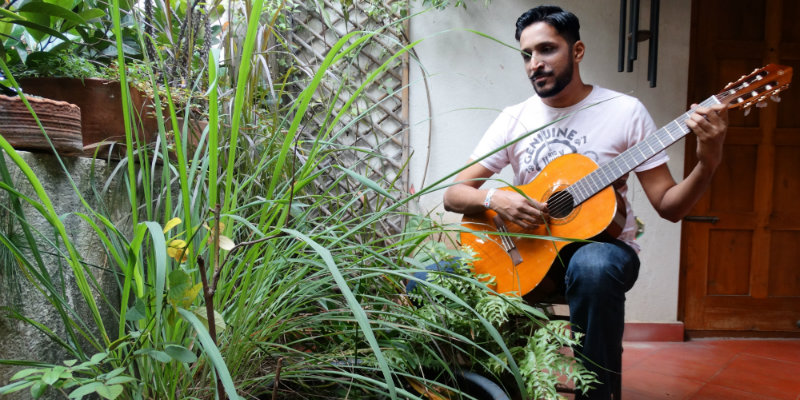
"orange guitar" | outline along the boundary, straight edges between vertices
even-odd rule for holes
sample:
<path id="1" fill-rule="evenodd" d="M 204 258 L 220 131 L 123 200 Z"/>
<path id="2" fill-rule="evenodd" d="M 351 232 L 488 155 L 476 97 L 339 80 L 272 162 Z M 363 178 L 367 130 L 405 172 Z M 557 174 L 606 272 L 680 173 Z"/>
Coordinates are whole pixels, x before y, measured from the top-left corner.
<path id="1" fill-rule="evenodd" d="M 530 198 L 547 203 L 550 217 L 547 223 L 534 229 L 524 229 L 516 224 L 504 222 L 498 214 L 490 210 L 477 214 L 463 216 L 462 224 L 467 229 L 460 234 L 461 243 L 476 252 L 479 258 L 473 263 L 477 274 L 492 274 L 496 279 L 496 291 L 503 293 L 513 292 L 523 296 L 538 286 L 549 270 L 559 251 L 573 239 L 590 239 L 606 231 L 613 223 L 617 214 L 617 198 L 612 183 L 690 132 L 685 122 L 692 113 L 691 109 L 599 168 L 591 159 L 579 154 L 567 154 L 555 159 L 544 168 L 531 183 L 516 187 Z M 770 64 L 728 85 L 724 91 L 703 101 L 700 105 L 705 107 L 720 103 L 727 104 L 729 109 L 740 107 L 748 108 L 787 88 L 791 80 L 792 68 Z M 522 235 L 551 236 L 565 240 L 546 240 Z M 500 190 L 515 190 L 507 187 Z"/>

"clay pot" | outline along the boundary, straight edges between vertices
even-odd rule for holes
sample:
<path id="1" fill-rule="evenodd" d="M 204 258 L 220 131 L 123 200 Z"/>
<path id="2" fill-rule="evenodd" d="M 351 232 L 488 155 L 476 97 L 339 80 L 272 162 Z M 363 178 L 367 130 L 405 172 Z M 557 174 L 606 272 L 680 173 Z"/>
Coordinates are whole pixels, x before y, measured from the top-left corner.
<path id="1" fill-rule="evenodd" d="M 106 151 L 98 153 L 99 158 L 107 156 L 109 149 L 113 149 L 112 159 L 124 153 L 125 130 L 122 107 L 120 82 L 102 79 L 87 79 L 43 77 L 20 79 L 20 86 L 27 95 L 31 94 L 51 99 L 65 101 L 77 105 L 83 111 L 81 116 L 83 145 L 86 156 L 92 156 L 99 143 L 119 143 L 114 146 L 99 146 Z M 132 88 L 130 92 L 133 108 L 135 113 L 132 117 L 141 142 L 146 143 L 153 142 L 157 135 L 157 123 L 152 111 L 152 102 L 141 92 Z"/>
<path id="2" fill-rule="evenodd" d="M 40 121 L 57 152 L 62 155 L 75 156 L 83 153 L 83 147 L 81 129 L 81 109 L 74 104 L 66 102 L 32 96 L 28 96 L 27 99 Z M 52 152 L 51 147 L 34 118 L 20 98 L 16 96 L 12 97 L 0 95 L 0 133 L 14 148 L 22 150 Z"/>

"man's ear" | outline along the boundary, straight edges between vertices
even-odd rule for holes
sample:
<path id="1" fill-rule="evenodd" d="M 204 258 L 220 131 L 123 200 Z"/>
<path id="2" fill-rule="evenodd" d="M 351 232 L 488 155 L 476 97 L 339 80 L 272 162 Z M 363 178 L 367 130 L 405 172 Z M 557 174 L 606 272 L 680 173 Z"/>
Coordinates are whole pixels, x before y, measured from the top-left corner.
<path id="1" fill-rule="evenodd" d="M 580 62 L 582 59 L 585 53 L 585 45 L 582 41 L 578 40 L 573 44 L 572 49 L 572 55 L 575 62 Z"/>

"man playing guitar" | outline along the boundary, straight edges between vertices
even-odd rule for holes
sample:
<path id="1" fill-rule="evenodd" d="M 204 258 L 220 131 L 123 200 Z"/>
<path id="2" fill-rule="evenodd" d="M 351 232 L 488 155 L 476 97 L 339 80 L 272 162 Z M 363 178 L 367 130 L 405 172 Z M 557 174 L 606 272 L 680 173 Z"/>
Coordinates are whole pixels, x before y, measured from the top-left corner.
<path id="1" fill-rule="evenodd" d="M 563 154 L 580 153 L 602 165 L 656 131 L 656 127 L 643 105 L 634 98 L 582 81 L 579 68 L 586 46 L 580 39 L 578 18 L 556 6 L 540 6 L 527 11 L 517 20 L 515 37 L 519 42 L 525 68 L 536 95 L 519 104 L 506 108 L 489 128 L 473 153 L 470 161 L 492 154 L 462 171 L 443 195 L 446 210 L 468 215 L 491 210 L 506 222 L 528 229 L 543 225 L 549 220 L 550 204 L 526 197 L 512 190 L 480 189 L 484 181 L 508 165 L 513 167 L 515 185 L 527 184 L 552 160 Z M 634 242 L 636 225 L 626 197 L 622 207 L 628 210 L 622 233 L 617 236 L 587 243 L 572 243 L 561 249 L 560 258 L 566 267 L 564 293 L 568 302 L 573 330 L 585 333 L 579 355 L 590 360 L 584 364 L 598 374 L 601 384 L 585 395 L 578 393 L 576 398 L 607 399 L 619 397 L 625 293 L 634 285 L 639 270 L 638 247 Z M 684 123 L 697 137 L 697 163 L 684 181 L 676 184 L 667 166 L 665 152 L 660 152 L 634 169 L 651 204 L 664 219 L 677 222 L 685 216 L 705 191 L 722 157 L 723 144 L 727 128 L 727 109 L 724 104 L 697 107 Z M 564 118 L 499 151 L 495 150 L 522 136 L 559 118 Z M 624 198 L 626 191 L 625 176 L 613 185 Z"/>

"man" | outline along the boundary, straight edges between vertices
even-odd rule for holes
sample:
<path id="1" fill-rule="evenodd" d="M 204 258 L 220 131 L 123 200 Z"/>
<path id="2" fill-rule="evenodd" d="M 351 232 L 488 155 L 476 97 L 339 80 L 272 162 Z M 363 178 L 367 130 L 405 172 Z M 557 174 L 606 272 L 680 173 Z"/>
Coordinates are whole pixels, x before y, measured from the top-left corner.
<path id="1" fill-rule="evenodd" d="M 489 153 L 509 142 L 558 118 L 573 114 L 467 168 L 459 174 L 443 196 L 446 210 L 466 214 L 481 212 L 488 208 L 498 213 L 504 220 L 525 227 L 535 227 L 548 218 L 547 204 L 531 200 L 513 191 L 481 190 L 482 183 L 507 165 L 513 165 L 515 185 L 528 184 L 544 166 L 558 154 L 577 152 L 588 156 L 601 165 L 656 131 L 656 127 L 642 104 L 636 99 L 582 81 L 579 68 L 586 49 L 579 35 L 579 21 L 575 15 L 554 6 L 540 6 L 527 11 L 517 20 L 515 37 L 519 42 L 526 72 L 536 94 L 522 103 L 506 108 L 487 131 L 472 155 L 470 161 Z M 632 286 L 639 273 L 638 247 L 634 242 L 636 225 L 626 197 L 627 221 L 620 237 L 590 243 L 570 244 L 562 252 L 562 259 L 566 258 L 565 294 L 570 307 L 570 318 L 574 330 L 585 333 L 579 353 L 591 360 L 584 364 L 598 374 L 601 384 L 582 398 L 601 399 L 618 398 L 620 377 L 625 294 Z M 675 183 L 667 166 L 665 153 L 661 152 L 634 169 L 649 201 L 663 218 L 676 222 L 685 216 L 704 192 L 721 160 L 727 124 L 726 106 L 698 107 L 685 124 L 697 137 L 697 163 L 683 182 Z M 625 176 L 613 186 L 622 196 L 626 194 Z M 603 101 L 594 107 L 582 108 Z"/>

